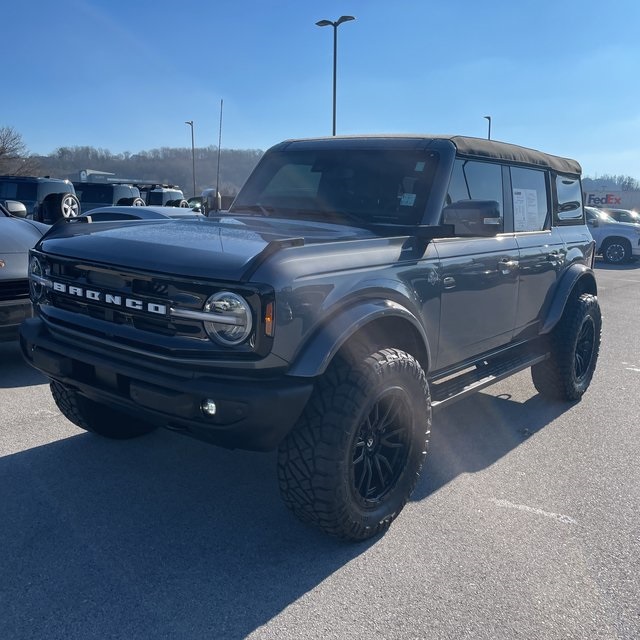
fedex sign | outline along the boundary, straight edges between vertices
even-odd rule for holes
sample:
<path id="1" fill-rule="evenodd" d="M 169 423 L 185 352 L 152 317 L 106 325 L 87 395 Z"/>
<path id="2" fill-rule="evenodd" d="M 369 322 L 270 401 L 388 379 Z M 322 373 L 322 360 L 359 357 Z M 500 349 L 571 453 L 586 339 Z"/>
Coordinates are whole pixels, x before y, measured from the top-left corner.
<path id="1" fill-rule="evenodd" d="M 605 194 L 601 196 L 596 196 L 595 194 L 589 193 L 588 198 L 587 205 L 621 205 L 621 197 L 616 196 L 613 194 Z"/>

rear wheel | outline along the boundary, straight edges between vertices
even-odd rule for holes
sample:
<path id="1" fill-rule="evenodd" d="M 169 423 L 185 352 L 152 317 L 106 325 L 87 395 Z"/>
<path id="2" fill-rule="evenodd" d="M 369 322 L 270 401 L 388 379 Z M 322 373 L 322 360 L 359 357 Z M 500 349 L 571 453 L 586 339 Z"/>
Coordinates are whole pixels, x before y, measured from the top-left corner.
<path id="1" fill-rule="evenodd" d="M 424 371 L 411 355 L 395 349 L 384 349 L 365 357 L 354 366 L 339 357 L 321 378 L 298 424 L 281 445 L 278 454 L 278 475 L 281 494 L 286 505 L 302 520 L 318 527 L 329 534 L 348 540 L 364 540 L 386 530 L 405 505 L 417 482 L 425 457 L 431 422 L 430 397 Z"/>
<path id="2" fill-rule="evenodd" d="M 112 439 L 131 439 L 154 431 L 157 427 L 151 424 L 126 415 L 105 405 L 92 401 L 66 386 L 56 381 L 52 381 L 50 387 L 55 403 L 66 418 L 82 429 Z"/>
<path id="3" fill-rule="evenodd" d="M 53 223 L 60 219 L 67 219 L 77 217 L 81 211 L 80 203 L 77 197 L 72 193 L 60 193 L 48 195 L 43 202 L 44 212 L 44 221 Z"/>
<path id="4" fill-rule="evenodd" d="M 612 264 L 622 264 L 630 261 L 632 254 L 632 250 L 630 242 L 624 238 L 613 238 L 605 241 L 602 248 L 602 255 L 605 262 Z"/>
<path id="5" fill-rule="evenodd" d="M 580 399 L 590 384 L 598 359 L 602 323 L 600 310 L 597 298 L 590 294 L 584 294 L 568 304 L 562 318 L 550 337 L 551 343 L 551 353 L 550 358 L 532 367 L 532 378 L 534 385 L 540 394 L 555 399 L 573 401 Z"/>

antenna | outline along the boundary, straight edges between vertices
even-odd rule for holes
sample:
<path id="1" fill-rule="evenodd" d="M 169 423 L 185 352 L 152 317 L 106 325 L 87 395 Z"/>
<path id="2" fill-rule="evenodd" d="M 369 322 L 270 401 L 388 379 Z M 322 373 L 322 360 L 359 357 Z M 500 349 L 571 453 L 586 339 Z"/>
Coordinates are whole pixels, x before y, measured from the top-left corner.
<path id="1" fill-rule="evenodd" d="M 216 188 L 216 196 L 215 200 L 216 204 L 216 211 L 221 210 L 221 197 L 219 191 L 220 160 L 221 148 L 222 125 L 223 109 L 223 101 L 221 98 L 220 105 L 220 115 L 219 128 L 218 151 L 217 165 Z"/>

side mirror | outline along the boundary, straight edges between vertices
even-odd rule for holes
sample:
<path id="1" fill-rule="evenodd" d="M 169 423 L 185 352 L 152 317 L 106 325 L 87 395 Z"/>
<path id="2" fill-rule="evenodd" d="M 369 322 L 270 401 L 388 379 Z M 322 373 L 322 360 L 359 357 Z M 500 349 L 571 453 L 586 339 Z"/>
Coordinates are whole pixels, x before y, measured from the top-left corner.
<path id="1" fill-rule="evenodd" d="M 471 236 L 492 237 L 502 232 L 504 224 L 498 201 L 484 200 L 459 200 L 443 208 L 442 224 L 450 224 L 454 226 L 456 236 Z"/>
<path id="2" fill-rule="evenodd" d="M 594 227 L 598 227 L 599 225 L 599 224 L 598 220 L 594 218 L 595 219 L 591 219 L 587 220 L 587 224 L 590 226 Z"/>
<path id="3" fill-rule="evenodd" d="M 25 218 L 27 217 L 27 211 L 26 207 L 22 202 L 11 200 L 4 200 L 3 204 L 6 210 L 12 215 L 16 217 Z"/>

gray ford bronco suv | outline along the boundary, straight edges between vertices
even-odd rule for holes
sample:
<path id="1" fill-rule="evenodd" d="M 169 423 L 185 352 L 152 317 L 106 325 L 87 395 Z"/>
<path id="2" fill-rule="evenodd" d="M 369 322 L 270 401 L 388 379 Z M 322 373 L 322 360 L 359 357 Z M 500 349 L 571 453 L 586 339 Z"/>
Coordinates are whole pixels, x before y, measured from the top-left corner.
<path id="1" fill-rule="evenodd" d="M 277 473 L 283 501 L 299 518 L 343 539 L 363 540 L 385 530 L 405 505 L 419 478 L 425 458 L 433 411 L 528 367 L 538 392 L 555 400 L 578 401 L 591 382 L 598 355 L 602 324 L 593 269 L 594 243 L 585 223 L 578 162 L 513 145 L 469 137 L 408 135 L 349 137 L 285 141 L 266 152 L 229 209 L 195 219 L 172 219 L 142 207 L 140 217 L 88 215 L 56 224 L 30 252 L 30 285 L 36 316 L 21 325 L 21 346 L 27 361 L 50 377 L 54 400 L 65 416 L 81 428 L 111 438 L 132 438 L 162 426 L 223 446 L 260 450 L 278 449 Z"/>

